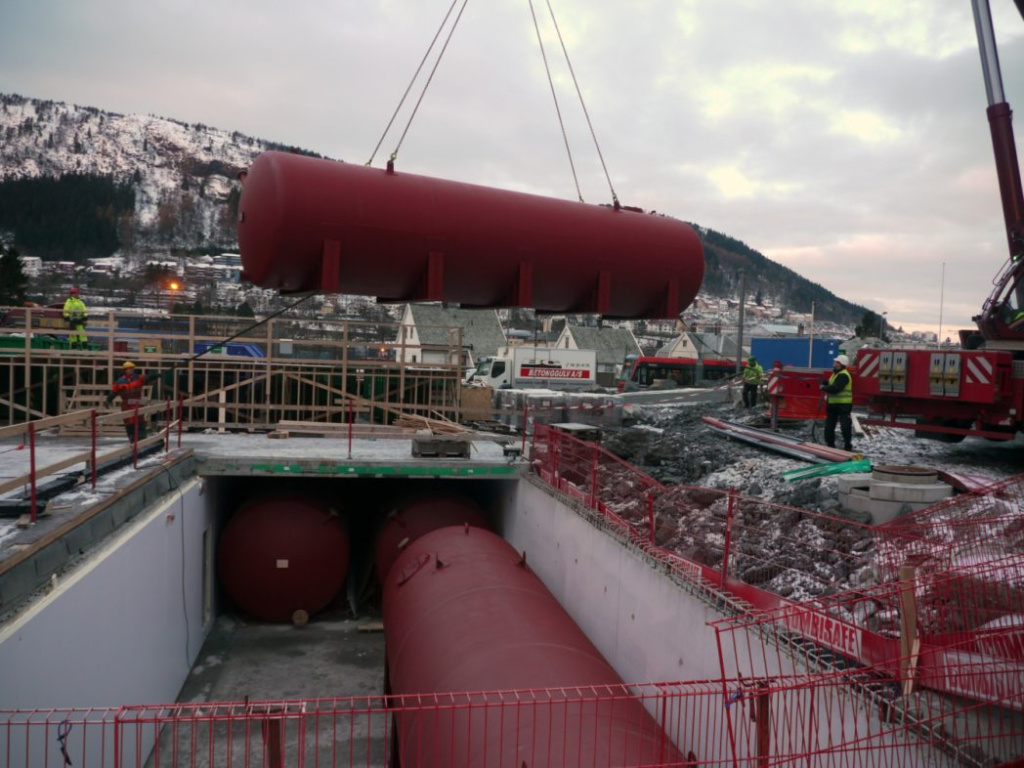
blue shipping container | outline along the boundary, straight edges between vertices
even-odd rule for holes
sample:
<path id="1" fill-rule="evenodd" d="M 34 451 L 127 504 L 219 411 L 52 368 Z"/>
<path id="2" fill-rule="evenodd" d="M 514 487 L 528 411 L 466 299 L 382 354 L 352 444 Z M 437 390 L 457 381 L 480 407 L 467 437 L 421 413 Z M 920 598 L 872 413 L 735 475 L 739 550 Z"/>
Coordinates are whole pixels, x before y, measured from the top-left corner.
<path id="1" fill-rule="evenodd" d="M 840 353 L 839 340 L 814 338 L 813 343 L 809 337 L 797 338 L 755 338 L 751 340 L 751 353 L 766 371 L 773 367 L 775 361 L 779 361 L 783 367 L 830 369 L 834 360 Z"/>

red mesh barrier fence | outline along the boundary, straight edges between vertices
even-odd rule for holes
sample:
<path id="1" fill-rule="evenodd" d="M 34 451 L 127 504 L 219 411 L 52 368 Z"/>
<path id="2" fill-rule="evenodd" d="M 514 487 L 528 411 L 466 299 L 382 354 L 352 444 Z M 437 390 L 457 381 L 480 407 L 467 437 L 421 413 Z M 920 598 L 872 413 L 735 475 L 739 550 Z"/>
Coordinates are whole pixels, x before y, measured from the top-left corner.
<path id="1" fill-rule="evenodd" d="M 830 674 L 757 676 L 713 681 L 676 682 L 593 688 L 476 692 L 423 696 L 344 698 L 291 701 L 174 704 L 86 710 L 0 711 L 0 767 L 140 768 L 326 766 L 341 768 L 394 766 L 399 755 L 402 768 L 508 768 L 647 766 L 762 768 L 769 766 L 936 766 L 991 765 L 1021 757 L 1024 732 L 1019 718 L 998 719 L 983 708 L 965 703 L 952 709 L 926 692 L 899 696 L 893 683 L 853 668 Z M 668 758 L 649 755 L 639 760 L 604 750 L 625 712 L 636 711 L 637 702 L 655 719 L 661 734 L 657 749 Z"/>

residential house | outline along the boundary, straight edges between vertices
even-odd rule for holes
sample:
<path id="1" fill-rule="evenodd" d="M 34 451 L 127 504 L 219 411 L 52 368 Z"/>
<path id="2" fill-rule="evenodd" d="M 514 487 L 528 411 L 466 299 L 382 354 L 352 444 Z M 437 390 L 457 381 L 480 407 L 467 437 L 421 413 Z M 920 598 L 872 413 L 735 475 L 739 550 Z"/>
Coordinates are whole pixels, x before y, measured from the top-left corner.
<path id="1" fill-rule="evenodd" d="M 608 327 L 565 326 L 554 347 L 564 349 L 592 349 L 596 351 L 597 365 L 597 385 L 611 387 L 615 385 L 615 379 L 618 368 L 625 362 L 627 355 L 641 355 L 641 349 L 633 333 L 628 328 Z"/>
<path id="2" fill-rule="evenodd" d="M 482 358 L 496 355 L 499 348 L 507 346 L 507 340 L 495 310 L 447 308 L 437 304 L 406 304 L 395 343 L 396 359 L 409 363 L 451 364 L 454 350 L 458 349 L 461 329 L 461 361 L 464 369 L 475 367 Z"/>
<path id="3" fill-rule="evenodd" d="M 687 331 L 682 333 L 674 340 L 657 351 L 656 355 L 660 357 L 696 358 L 707 360 L 735 360 L 737 356 L 736 338 L 720 334 L 691 332 Z M 743 356 L 746 357 L 748 347 L 744 346 Z"/>

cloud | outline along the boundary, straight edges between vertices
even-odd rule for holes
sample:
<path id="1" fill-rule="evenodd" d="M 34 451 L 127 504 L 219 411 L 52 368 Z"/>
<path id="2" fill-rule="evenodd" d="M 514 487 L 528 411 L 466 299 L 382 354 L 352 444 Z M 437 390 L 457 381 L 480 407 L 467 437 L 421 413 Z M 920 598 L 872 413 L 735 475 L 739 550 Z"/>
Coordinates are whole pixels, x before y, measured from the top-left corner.
<path id="1" fill-rule="evenodd" d="M 573 168 L 588 202 L 610 202 L 609 179 L 620 199 L 729 233 L 844 297 L 889 314 L 893 325 L 937 324 L 941 265 L 946 264 L 944 324 L 966 326 L 980 308 L 1007 253 L 976 40 L 969 4 L 959 0 L 776 0 L 717 0 L 639 0 L 620 4 L 551 0 L 573 67 L 567 68 L 545 2 L 533 2 L 563 120 L 559 123 L 529 8 L 519 0 L 468 4 L 398 153 L 400 169 L 575 200 Z M 450 5 L 449 0 L 302 1 L 156 0 L 6 0 L 0 25 L 0 91 L 202 123 L 299 146 L 349 161 L 368 161 Z M 1024 26 L 1011 2 L 992 7 L 1008 101 L 1024 110 Z M 421 76 L 375 157 L 379 166 L 396 147 L 422 90 Z M 588 106 L 589 126 L 575 92 L 573 73 Z"/>

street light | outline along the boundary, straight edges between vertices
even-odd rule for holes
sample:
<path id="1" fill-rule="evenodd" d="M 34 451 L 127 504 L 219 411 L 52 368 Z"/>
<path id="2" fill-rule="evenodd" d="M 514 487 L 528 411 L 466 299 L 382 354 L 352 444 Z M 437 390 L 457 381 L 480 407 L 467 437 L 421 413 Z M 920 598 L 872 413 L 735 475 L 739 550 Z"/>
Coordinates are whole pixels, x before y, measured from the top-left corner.
<path id="1" fill-rule="evenodd" d="M 168 285 L 169 292 L 168 297 L 168 315 L 172 314 L 173 308 L 173 302 L 175 294 L 182 286 L 176 281 L 171 281 Z"/>

